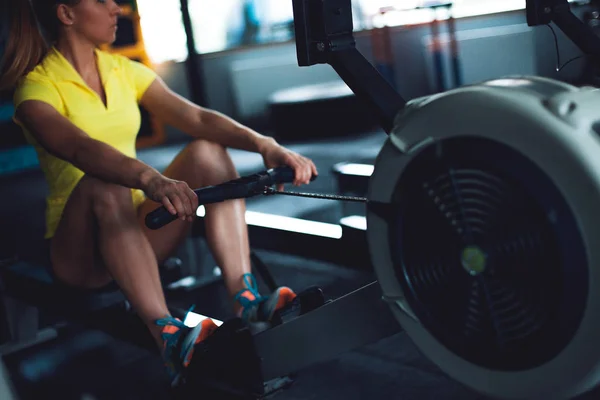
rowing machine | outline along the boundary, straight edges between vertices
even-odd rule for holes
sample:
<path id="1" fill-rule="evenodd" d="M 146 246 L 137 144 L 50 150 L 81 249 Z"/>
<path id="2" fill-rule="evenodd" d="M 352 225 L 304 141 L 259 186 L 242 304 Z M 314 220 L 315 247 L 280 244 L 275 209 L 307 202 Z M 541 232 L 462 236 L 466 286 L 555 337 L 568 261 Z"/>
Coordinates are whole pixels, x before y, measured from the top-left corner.
<path id="1" fill-rule="evenodd" d="M 600 92 L 538 77 L 507 77 L 405 102 L 357 52 L 352 35 L 351 1 L 347 0 L 293 0 L 299 66 L 329 63 L 355 93 L 367 102 L 389 136 L 378 156 L 369 183 L 367 210 L 367 241 L 378 282 L 394 316 L 423 353 L 454 379 L 481 393 L 500 398 L 572 398 L 593 388 L 600 382 L 600 349 L 594 344 L 600 332 L 597 315 L 600 308 L 596 238 L 600 237 L 599 221 L 595 217 L 600 197 L 600 142 Z M 567 0 L 528 0 L 527 15 L 530 27 L 554 22 L 586 55 L 598 60 L 600 39 L 571 13 Z"/>
<path id="2" fill-rule="evenodd" d="M 263 379 L 283 374 L 392 334 L 403 328 L 423 353 L 451 377 L 474 390 L 496 398 L 572 398 L 591 390 L 600 383 L 600 348 L 595 345 L 600 334 L 600 272 L 596 240 L 600 235 L 600 221 L 595 217 L 600 199 L 600 114 L 600 91 L 537 77 L 506 77 L 407 102 L 398 95 L 354 47 L 350 0 L 293 0 L 299 66 L 329 63 L 354 92 L 366 101 L 389 136 L 377 159 L 366 199 L 367 209 L 367 241 L 378 281 L 331 303 L 249 338 L 246 344 L 255 350 Z M 600 39 L 590 37 L 570 12 L 567 0 L 540 0 L 528 2 L 528 21 L 532 26 L 554 21 L 589 56 L 596 56 Z M 275 350 L 280 352 L 275 357 L 261 356 Z"/>

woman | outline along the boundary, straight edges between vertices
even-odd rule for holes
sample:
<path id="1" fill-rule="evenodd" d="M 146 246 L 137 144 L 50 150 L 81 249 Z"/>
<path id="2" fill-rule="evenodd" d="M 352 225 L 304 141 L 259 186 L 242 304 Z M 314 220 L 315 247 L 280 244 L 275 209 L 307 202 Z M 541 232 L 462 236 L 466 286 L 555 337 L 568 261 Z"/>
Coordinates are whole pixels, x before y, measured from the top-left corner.
<path id="1" fill-rule="evenodd" d="M 147 326 L 161 350 L 173 383 L 191 360 L 194 345 L 209 336 L 217 327 L 212 320 L 206 320 L 191 330 L 169 314 L 159 278 L 158 266 L 176 247 L 188 233 L 198 205 L 198 200 L 191 188 L 213 185 L 236 178 L 237 174 L 225 148 L 230 147 L 261 153 L 267 168 L 287 164 L 295 170 L 295 185 L 307 184 L 317 172 L 313 162 L 217 112 L 194 105 L 169 90 L 153 71 L 134 61 L 98 50 L 99 45 L 115 41 L 120 8 L 114 0 L 16 0 L 11 3 L 12 27 L 1 67 L 0 90 L 14 88 L 15 121 L 22 126 L 26 137 L 35 147 L 50 188 L 47 204 L 46 219 L 53 273 L 59 282 L 82 288 L 97 289 L 116 282 Z M 249 248 L 243 200 L 236 200 L 206 206 L 207 240 L 222 272 L 236 313 L 248 321 L 268 320 L 275 310 L 292 300 L 295 295 L 289 288 L 281 288 L 268 298 L 261 297 L 251 282 Z M 163 121 L 191 135 L 193 139 L 162 174 L 136 159 L 135 138 L 140 126 L 139 104 Z M 180 218 L 160 230 L 152 231 L 145 227 L 144 216 L 161 204 Z"/>

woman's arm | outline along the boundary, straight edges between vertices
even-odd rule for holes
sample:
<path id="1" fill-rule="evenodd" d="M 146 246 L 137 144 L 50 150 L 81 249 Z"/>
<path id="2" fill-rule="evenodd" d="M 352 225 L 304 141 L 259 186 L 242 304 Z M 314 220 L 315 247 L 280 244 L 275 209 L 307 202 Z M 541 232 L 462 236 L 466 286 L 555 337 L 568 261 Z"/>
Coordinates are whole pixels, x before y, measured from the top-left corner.
<path id="1" fill-rule="evenodd" d="M 174 127 L 191 136 L 215 142 L 227 147 L 261 153 L 265 146 L 276 142 L 272 138 L 262 135 L 219 112 L 201 107 L 191 102 L 170 90 L 161 79 L 157 78 L 149 87 L 142 97 L 141 103 L 144 108 L 163 122 Z"/>
<path id="2" fill-rule="evenodd" d="M 141 104 L 152 114 L 164 122 L 177 128 L 193 137 L 199 138 L 215 142 L 227 147 L 261 153 L 267 168 L 272 168 L 283 165 L 293 168 L 295 172 L 294 185 L 308 184 L 313 176 L 317 175 L 317 168 L 311 160 L 281 146 L 273 138 L 262 135 L 218 112 L 198 106 L 173 92 L 164 83 L 161 79 L 157 78 L 146 91 L 142 97 Z"/>
<path id="3" fill-rule="evenodd" d="M 92 138 L 64 117 L 50 105 L 40 101 L 30 100 L 22 103 L 16 111 L 17 118 L 46 150 L 55 156 L 72 164 L 87 174 L 102 180 L 131 188 L 146 190 L 150 181 L 160 175 L 156 170 L 136 159 L 130 158 L 108 145 Z"/>

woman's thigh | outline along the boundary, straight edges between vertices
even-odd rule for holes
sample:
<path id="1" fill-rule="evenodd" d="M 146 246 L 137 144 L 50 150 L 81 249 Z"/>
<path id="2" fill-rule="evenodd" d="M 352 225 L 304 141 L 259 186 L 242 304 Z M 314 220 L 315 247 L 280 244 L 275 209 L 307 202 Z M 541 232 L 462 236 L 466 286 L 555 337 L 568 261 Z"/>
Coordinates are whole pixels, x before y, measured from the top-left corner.
<path id="1" fill-rule="evenodd" d="M 91 289 L 103 287 L 113 280 L 105 267 L 98 247 L 98 229 L 97 218 L 94 212 L 94 196 L 111 190 L 110 186 L 94 178 L 84 176 L 71 194 L 63 211 L 60 222 L 54 235 L 50 241 L 50 257 L 54 275 L 63 283 L 78 287 Z"/>

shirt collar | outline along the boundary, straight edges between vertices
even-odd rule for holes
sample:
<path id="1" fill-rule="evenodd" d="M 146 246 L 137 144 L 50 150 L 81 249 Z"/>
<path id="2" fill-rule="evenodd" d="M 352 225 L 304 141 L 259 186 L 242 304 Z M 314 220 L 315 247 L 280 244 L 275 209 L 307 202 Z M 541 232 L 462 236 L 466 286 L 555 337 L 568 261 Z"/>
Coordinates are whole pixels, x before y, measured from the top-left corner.
<path id="1" fill-rule="evenodd" d="M 68 81 L 78 83 L 87 86 L 84 80 L 70 62 L 53 46 L 48 53 L 43 62 L 44 69 L 52 74 L 57 81 Z M 110 73 L 115 67 L 113 64 L 112 59 L 103 52 L 95 48 L 95 53 L 102 82 L 103 85 L 105 85 Z"/>

